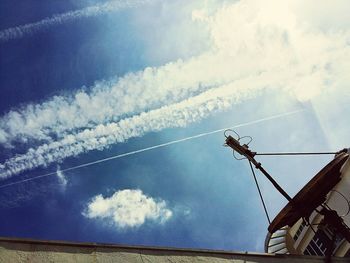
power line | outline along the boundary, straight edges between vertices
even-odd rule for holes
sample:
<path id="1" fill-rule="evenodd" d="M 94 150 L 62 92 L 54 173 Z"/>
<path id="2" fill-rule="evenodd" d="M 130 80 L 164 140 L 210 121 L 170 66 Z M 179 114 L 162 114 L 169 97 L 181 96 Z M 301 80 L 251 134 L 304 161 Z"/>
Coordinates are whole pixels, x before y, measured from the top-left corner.
<path id="1" fill-rule="evenodd" d="M 65 172 L 74 170 L 89 166 L 108 161 L 136 154 L 155 149 L 182 142 L 198 138 L 217 133 L 227 130 L 227 129 L 238 128 L 259 123 L 275 119 L 298 113 L 304 111 L 304 109 L 299 109 L 301 110 L 297 110 L 285 113 L 279 114 L 248 122 L 229 127 L 224 128 L 191 136 L 184 138 L 160 144 L 129 152 L 105 158 L 90 162 L 75 166 L 59 170 L 62 172 Z M 4 185 L 0 185 L 0 189 L 3 188 L 15 185 L 42 178 L 58 174 L 57 171 L 56 172 L 52 172 L 13 182 Z"/>
<path id="2" fill-rule="evenodd" d="M 259 156 L 282 156 L 299 155 L 333 155 L 338 153 L 340 152 L 276 152 L 274 153 L 257 153 L 254 155 Z"/>

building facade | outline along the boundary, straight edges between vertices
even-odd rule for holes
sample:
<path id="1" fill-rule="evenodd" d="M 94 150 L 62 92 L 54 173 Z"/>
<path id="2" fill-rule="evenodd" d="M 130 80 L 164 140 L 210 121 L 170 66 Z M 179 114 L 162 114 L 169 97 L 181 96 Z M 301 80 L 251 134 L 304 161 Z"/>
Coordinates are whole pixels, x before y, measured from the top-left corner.
<path id="1" fill-rule="evenodd" d="M 265 252 L 270 253 L 309 255 L 326 256 L 328 252 L 337 257 L 350 257 L 350 244 L 341 233 L 335 233 L 334 229 L 325 224 L 324 223 L 324 216 L 318 212 L 313 211 L 308 219 L 308 220 L 301 218 L 291 226 L 285 226 L 272 233 L 268 233 L 265 244 Z M 349 158 L 342 166 L 340 170 L 341 175 L 341 179 L 328 193 L 324 206 L 336 211 L 343 221 L 346 226 L 350 228 L 350 163 Z M 318 206 L 317 210 L 320 211 L 322 208 Z"/>

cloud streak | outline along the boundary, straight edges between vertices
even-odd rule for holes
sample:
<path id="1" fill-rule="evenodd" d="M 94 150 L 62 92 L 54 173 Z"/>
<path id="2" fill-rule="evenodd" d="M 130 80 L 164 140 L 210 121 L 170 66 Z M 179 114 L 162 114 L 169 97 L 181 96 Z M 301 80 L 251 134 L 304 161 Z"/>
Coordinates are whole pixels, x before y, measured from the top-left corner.
<path id="1" fill-rule="evenodd" d="M 67 168 L 60 170 L 61 173 L 78 169 L 93 165 L 112 160 L 126 157 L 132 155 L 142 153 L 147 151 L 156 149 L 183 142 L 190 140 L 199 138 L 224 131 L 228 129 L 238 128 L 259 123 L 267 121 L 272 120 L 301 112 L 302 110 L 297 110 L 295 111 L 279 114 L 272 116 L 263 118 L 258 120 L 254 120 L 249 122 L 238 124 L 237 125 L 219 129 L 187 137 L 181 139 L 175 140 L 160 144 L 133 151 L 105 158 L 90 162 Z M 54 175 L 57 175 L 57 171 L 40 175 L 21 180 L 9 183 L 2 185 L 0 185 L 0 189 L 19 184 L 43 178 Z"/>
<path id="2" fill-rule="evenodd" d="M 238 90 L 234 89 L 231 84 L 222 87 L 204 92 L 199 95 L 180 102 L 136 115 L 123 119 L 118 122 L 109 123 L 105 125 L 101 124 L 91 129 L 86 129 L 78 134 L 70 134 L 61 140 L 39 146 L 35 149 L 31 147 L 26 154 L 18 155 L 9 159 L 4 164 L 0 164 L 0 178 L 4 178 L 31 169 L 41 166 L 46 166 L 51 163 L 59 161 L 71 156 L 76 156 L 84 152 L 95 150 L 102 150 L 113 144 L 124 142 L 129 139 L 135 137 L 139 137 L 148 132 L 157 131 L 167 128 L 180 127 L 184 127 L 189 124 L 200 120 L 207 117 L 212 113 L 221 111 L 230 108 L 232 103 L 250 95 L 249 88 Z"/>
<path id="3" fill-rule="evenodd" d="M 142 225 L 147 221 L 151 221 L 159 223 L 164 223 L 172 217 L 172 210 L 168 209 L 164 200 L 156 200 L 151 197 L 146 196 L 141 190 L 126 189 L 124 190 L 117 191 L 110 197 L 104 198 L 101 194 L 94 197 L 87 203 L 87 207 L 83 214 L 86 217 L 92 219 L 98 219 L 107 220 L 119 229 L 134 228 L 140 227 Z"/>
<path id="4" fill-rule="evenodd" d="M 142 71 L 128 74 L 116 80 L 98 82 L 89 93 L 82 90 L 77 92 L 71 97 L 56 96 L 52 99 L 41 104 L 29 105 L 20 110 L 12 110 L 0 119 L 0 143 L 9 145 L 14 141 L 26 142 L 30 140 L 51 141 L 55 138 L 61 138 L 69 132 L 85 129 L 110 122 L 117 121 L 123 117 L 140 113 L 146 110 L 152 110 L 167 104 L 171 104 L 201 93 L 227 81 L 222 76 L 219 81 L 214 79 L 213 75 L 205 74 L 206 70 L 202 63 L 207 60 L 206 66 L 213 62 L 206 56 L 185 62 L 180 60 L 157 68 L 147 68 Z M 189 76 L 188 71 L 197 72 L 195 76 Z"/>
<path id="5" fill-rule="evenodd" d="M 49 29 L 50 27 L 69 22 L 79 19 L 89 17 L 97 16 L 106 13 L 128 8 L 144 3 L 146 1 L 131 1 L 127 0 L 123 1 L 114 1 L 114 0 L 106 3 L 88 7 L 78 10 L 55 15 L 33 23 L 29 23 L 24 25 L 17 26 L 0 31 L 0 42 L 6 42 L 10 40 L 22 38 L 26 36 L 32 35 L 38 32 Z"/>
<path id="6" fill-rule="evenodd" d="M 256 96 L 263 90 L 272 85 L 278 87 L 285 82 L 284 78 L 289 78 L 293 72 L 290 72 L 286 75 L 280 74 L 274 77 L 269 73 L 262 74 L 206 91 L 196 96 L 194 96 L 180 102 L 165 106 L 124 119 L 106 124 L 100 124 L 90 129 L 86 129 L 78 133 L 65 136 L 62 140 L 58 140 L 47 144 L 43 144 L 36 148 L 30 148 L 25 154 L 17 155 L 0 164 L 0 178 L 6 178 L 13 175 L 42 166 L 46 166 L 54 162 L 59 162 L 69 157 L 75 156 L 93 150 L 102 150 L 114 144 L 124 142 L 131 138 L 143 136 L 145 133 L 159 131 L 167 128 L 184 127 L 192 123 L 197 122 L 215 113 L 230 109 L 232 105 Z M 251 78 L 258 84 L 253 85 Z M 275 71 L 271 74 L 275 75 Z"/>

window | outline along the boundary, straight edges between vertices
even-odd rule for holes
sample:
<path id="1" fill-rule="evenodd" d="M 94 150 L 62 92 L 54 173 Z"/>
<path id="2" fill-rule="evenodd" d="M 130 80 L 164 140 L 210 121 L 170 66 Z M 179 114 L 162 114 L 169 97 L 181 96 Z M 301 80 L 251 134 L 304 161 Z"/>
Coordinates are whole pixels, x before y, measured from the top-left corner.
<path id="1" fill-rule="evenodd" d="M 301 233 L 303 229 L 306 225 L 305 221 L 303 220 L 295 234 L 293 238 L 295 241 L 297 240 Z"/>
<path id="2" fill-rule="evenodd" d="M 304 254 L 309 255 L 313 255 L 324 256 L 326 255 L 330 245 L 332 241 L 333 233 L 329 228 L 325 227 L 326 228 L 322 228 L 318 229 L 314 236 L 307 247 L 306 248 L 304 252 Z M 332 248 L 336 248 L 343 239 L 343 237 L 338 234 L 337 234 Z"/>

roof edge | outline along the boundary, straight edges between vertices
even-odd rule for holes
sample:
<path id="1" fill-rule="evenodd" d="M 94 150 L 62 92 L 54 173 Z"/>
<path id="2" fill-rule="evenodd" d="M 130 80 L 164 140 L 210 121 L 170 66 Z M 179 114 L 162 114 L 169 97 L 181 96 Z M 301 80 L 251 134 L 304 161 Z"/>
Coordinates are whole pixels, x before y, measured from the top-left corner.
<path id="1" fill-rule="evenodd" d="M 236 251 L 218 250 L 191 248 L 164 247 L 136 245 L 113 244 L 111 243 L 80 242 L 69 241 L 51 240 L 43 240 L 26 238 L 8 237 L 0 237 L 0 243 L 16 243 L 36 245 L 57 246 L 76 247 L 99 248 L 121 249 L 136 250 L 151 251 L 170 252 L 191 253 L 211 255 L 222 255 L 245 256 L 254 257 L 277 258 L 304 258 L 304 255 L 293 255 L 273 254 L 265 253 Z M 310 256 L 316 258 L 324 258 L 317 256 Z"/>

